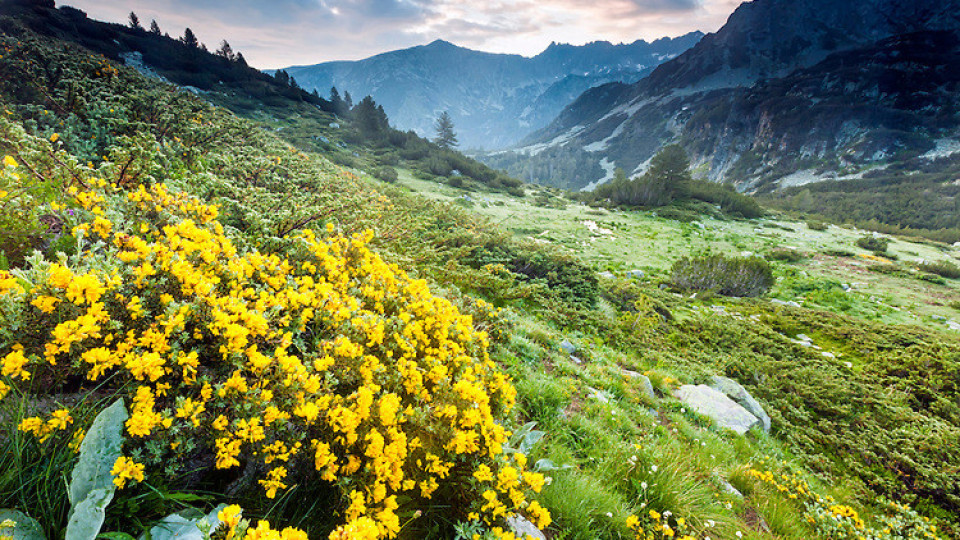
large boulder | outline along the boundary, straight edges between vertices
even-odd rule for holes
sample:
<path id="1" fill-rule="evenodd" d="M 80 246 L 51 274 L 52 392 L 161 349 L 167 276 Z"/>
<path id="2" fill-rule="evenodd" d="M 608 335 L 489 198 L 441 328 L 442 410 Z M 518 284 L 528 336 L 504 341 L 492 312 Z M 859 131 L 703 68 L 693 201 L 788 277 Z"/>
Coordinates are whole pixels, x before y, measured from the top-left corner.
<path id="1" fill-rule="evenodd" d="M 712 419 L 721 427 L 730 429 L 742 435 L 754 427 L 762 425 L 761 421 L 725 394 L 706 385 L 683 385 L 674 392 L 674 396 L 682 402 L 697 412 Z"/>
<path id="2" fill-rule="evenodd" d="M 723 376 L 714 376 L 711 380 L 711 387 L 723 393 L 735 401 L 753 415 L 761 420 L 765 432 L 769 432 L 771 427 L 771 419 L 760 404 L 744 387 L 734 380 Z"/>

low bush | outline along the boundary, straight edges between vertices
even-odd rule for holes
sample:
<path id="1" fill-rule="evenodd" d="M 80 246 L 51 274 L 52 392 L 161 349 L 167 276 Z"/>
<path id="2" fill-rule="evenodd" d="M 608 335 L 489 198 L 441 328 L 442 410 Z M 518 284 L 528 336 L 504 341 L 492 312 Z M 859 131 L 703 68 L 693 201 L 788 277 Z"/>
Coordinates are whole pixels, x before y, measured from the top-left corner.
<path id="1" fill-rule="evenodd" d="M 771 251 L 767 256 L 769 259 L 793 263 L 803 260 L 806 256 L 798 250 L 787 248 L 779 248 Z"/>
<path id="2" fill-rule="evenodd" d="M 384 166 L 378 168 L 373 171 L 373 176 L 378 179 L 382 181 L 390 183 L 394 183 L 398 180 L 399 176 L 397 172 L 393 167 L 388 166 Z"/>
<path id="3" fill-rule="evenodd" d="M 890 242 L 889 239 L 870 235 L 859 238 L 856 242 L 857 246 L 872 252 L 882 254 L 886 252 Z"/>
<path id="4" fill-rule="evenodd" d="M 766 261 L 756 257 L 727 257 L 721 254 L 695 258 L 684 257 L 677 261 L 671 269 L 671 283 L 680 289 L 703 291 L 713 291 L 726 296 L 749 297 L 760 296 L 769 290 L 775 281 L 771 267 Z"/>
<path id="5" fill-rule="evenodd" d="M 924 261 L 918 265 L 919 269 L 924 272 L 931 274 L 935 274 L 939 276 L 951 279 L 960 279 L 960 267 L 948 261 Z"/>
<path id="6" fill-rule="evenodd" d="M 825 231 L 829 229 L 829 224 L 825 222 L 817 220 L 809 220 L 805 223 L 810 230 L 819 231 Z"/>

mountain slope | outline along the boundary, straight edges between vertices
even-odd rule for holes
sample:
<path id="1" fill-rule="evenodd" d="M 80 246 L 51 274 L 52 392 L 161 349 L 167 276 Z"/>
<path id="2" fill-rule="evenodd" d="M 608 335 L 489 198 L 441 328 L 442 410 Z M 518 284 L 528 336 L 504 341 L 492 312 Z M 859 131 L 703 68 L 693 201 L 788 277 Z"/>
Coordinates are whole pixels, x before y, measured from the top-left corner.
<path id="1" fill-rule="evenodd" d="M 612 81 L 636 82 L 656 66 L 693 46 L 703 36 L 698 31 L 673 39 L 664 38 L 650 43 L 640 40 L 630 44 L 613 45 L 607 42 L 596 42 L 580 46 L 553 44 L 540 54 L 531 58 L 474 51 L 439 40 L 427 45 L 389 52 L 356 62 L 333 62 L 285 69 L 305 88 L 317 90 L 325 95 L 334 86 L 357 97 L 370 95 L 381 104 L 400 129 L 412 129 L 423 135 L 432 134 L 434 120 L 441 111 L 450 110 L 463 147 L 496 148 L 515 143 L 524 136 L 546 125 L 568 104 L 588 88 Z"/>
<path id="2" fill-rule="evenodd" d="M 841 173 L 924 153 L 941 137 L 950 136 L 960 124 L 952 104 L 957 97 L 956 40 L 953 34 L 960 28 L 957 12 L 960 2 L 860 0 L 855 2 L 759 0 L 742 5 L 719 31 L 635 84 L 592 88 L 562 112 L 555 122 L 526 141 L 520 151 L 489 156 L 488 162 L 528 179 L 576 189 L 611 178 L 614 166 L 637 172 L 664 142 L 680 142 L 690 152 L 702 175 L 714 180 L 734 182 L 743 189 L 757 187 L 806 167 Z M 556 168 L 555 163 L 577 163 L 575 168 Z"/>

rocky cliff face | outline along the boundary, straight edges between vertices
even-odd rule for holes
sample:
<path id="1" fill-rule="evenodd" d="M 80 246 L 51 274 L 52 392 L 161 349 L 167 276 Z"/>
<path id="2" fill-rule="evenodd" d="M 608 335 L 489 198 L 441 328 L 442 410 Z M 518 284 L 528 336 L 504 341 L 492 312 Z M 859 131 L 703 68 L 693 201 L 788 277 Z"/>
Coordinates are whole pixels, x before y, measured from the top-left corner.
<path id="1" fill-rule="evenodd" d="M 456 46 L 444 41 L 383 54 L 356 62 L 335 62 L 285 69 L 304 87 L 326 95 L 333 85 L 342 93 L 348 90 L 355 100 L 369 94 L 382 105 L 396 127 L 413 130 L 425 136 L 433 135 L 433 122 L 441 111 L 448 110 L 453 118 L 462 148 L 500 148 L 514 143 L 553 120 L 561 110 L 589 88 L 613 81 L 635 82 L 651 72 L 655 67 L 687 50 L 703 36 L 695 32 L 677 38 L 617 45 L 602 41 L 580 46 L 553 44 L 536 57 L 484 53 Z"/>
<path id="2" fill-rule="evenodd" d="M 802 169 L 816 171 L 815 177 L 834 176 L 926 152 L 938 139 L 955 136 L 960 122 L 955 104 L 958 97 L 957 33 L 960 28 L 960 1 L 828 0 L 758 0 L 741 5 L 723 27 L 677 58 L 658 67 L 650 76 L 632 85 L 610 85 L 589 90 L 564 110 L 552 124 L 528 139 L 520 150 L 488 156 L 487 161 L 523 178 L 577 189 L 610 179 L 615 166 L 630 172 L 641 172 L 646 161 L 666 142 L 680 142 L 691 154 L 700 175 L 718 181 L 732 181 L 745 190 L 776 187 L 778 179 Z M 553 169 L 553 177 L 544 175 L 543 159 L 577 167 Z"/>

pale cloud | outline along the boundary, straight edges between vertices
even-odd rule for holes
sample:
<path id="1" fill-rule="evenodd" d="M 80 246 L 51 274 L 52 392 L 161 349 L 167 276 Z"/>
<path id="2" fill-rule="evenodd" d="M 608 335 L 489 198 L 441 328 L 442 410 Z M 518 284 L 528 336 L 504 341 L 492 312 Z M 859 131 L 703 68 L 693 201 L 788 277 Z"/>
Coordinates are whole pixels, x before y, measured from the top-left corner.
<path id="1" fill-rule="evenodd" d="M 355 60 L 383 52 L 443 39 L 470 48 L 495 52 L 536 55 L 552 41 L 577 44 L 599 40 L 622 42 L 679 35 L 695 30 L 716 31 L 740 2 L 734 0 L 387 0 L 69 0 L 63 3 L 85 10 L 91 17 L 114 22 L 125 21 L 129 11 L 135 11 L 145 25 L 155 18 L 163 31 L 178 37 L 188 26 L 212 49 L 224 38 L 253 65 L 263 68 L 338 60 Z"/>

